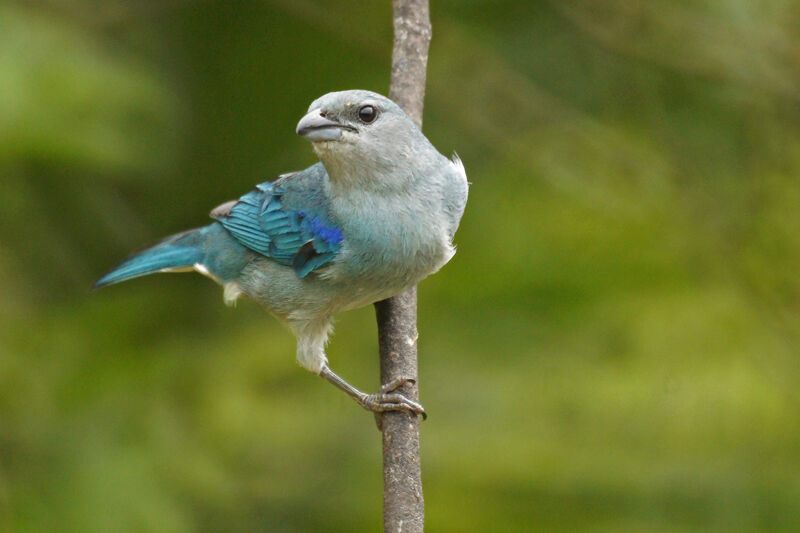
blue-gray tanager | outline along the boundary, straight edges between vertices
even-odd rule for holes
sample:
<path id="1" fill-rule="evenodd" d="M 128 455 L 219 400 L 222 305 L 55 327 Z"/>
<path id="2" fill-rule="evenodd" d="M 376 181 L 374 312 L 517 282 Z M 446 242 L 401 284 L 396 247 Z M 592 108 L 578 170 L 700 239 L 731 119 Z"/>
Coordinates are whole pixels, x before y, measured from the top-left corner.
<path id="1" fill-rule="evenodd" d="M 454 256 L 453 238 L 466 204 L 468 186 L 464 168 L 457 155 L 451 160 L 439 153 L 396 103 L 376 93 L 360 90 L 328 93 L 312 103 L 307 114 L 298 123 L 296 133 L 311 141 L 320 161 L 307 169 L 279 176 L 275 181 L 263 183 L 240 198 L 211 210 L 212 224 L 171 236 L 126 260 L 95 283 L 97 288 L 155 272 L 199 271 L 223 286 L 225 303 L 232 304 L 241 294 L 250 297 L 287 324 L 297 338 L 297 359 L 300 365 L 344 390 L 362 406 L 372 411 L 403 410 L 424 414 L 420 405 L 395 392 L 399 383 L 370 396 L 354 388 L 329 369 L 325 349 L 335 313 L 367 305 L 404 291 L 438 270 Z"/>

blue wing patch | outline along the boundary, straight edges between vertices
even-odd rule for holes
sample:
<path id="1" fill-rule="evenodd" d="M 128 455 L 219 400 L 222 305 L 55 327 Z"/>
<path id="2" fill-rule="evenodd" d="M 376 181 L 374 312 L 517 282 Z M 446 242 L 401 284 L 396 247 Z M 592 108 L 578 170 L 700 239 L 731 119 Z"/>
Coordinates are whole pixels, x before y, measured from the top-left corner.
<path id="1" fill-rule="evenodd" d="M 329 263 L 340 249 L 343 238 L 342 231 L 328 220 L 321 206 L 302 210 L 285 208 L 282 199 L 284 191 L 279 181 L 259 184 L 256 189 L 244 195 L 229 209 L 212 212 L 212 217 L 219 221 L 231 234 L 234 238 L 248 248 L 287 266 L 291 266 L 301 278 Z"/>

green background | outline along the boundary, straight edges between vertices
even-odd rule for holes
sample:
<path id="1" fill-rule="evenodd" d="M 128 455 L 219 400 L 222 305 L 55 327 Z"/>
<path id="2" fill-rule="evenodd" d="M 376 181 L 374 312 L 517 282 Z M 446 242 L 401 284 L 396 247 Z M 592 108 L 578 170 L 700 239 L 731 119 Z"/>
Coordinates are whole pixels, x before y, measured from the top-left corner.
<path id="1" fill-rule="evenodd" d="M 420 387 L 430 417 L 420 431 L 429 532 L 605 531 L 799 531 L 800 513 L 800 3 L 791 0 L 577 1 L 435 0 L 424 130 L 443 154 L 458 150 L 472 184 L 454 261 L 420 287 Z M 390 2 L 298 0 L 250 1 L 27 0 L 0 3 L 0 530 L 14 532 L 121 532 L 378 531 L 381 523 L 380 437 L 370 416 L 342 394 L 296 365 L 292 335 L 249 300 L 226 309 L 219 289 L 201 276 L 154 276 L 92 293 L 91 282 L 129 253 L 163 236 L 206 223 L 209 209 L 282 172 L 300 169 L 316 161 L 309 144 L 294 134 L 294 126 L 314 97 L 340 89 L 388 90 L 392 34 Z M 334 369 L 365 390 L 378 388 L 378 363 L 373 311 L 367 308 L 340 316 L 329 353 Z"/>

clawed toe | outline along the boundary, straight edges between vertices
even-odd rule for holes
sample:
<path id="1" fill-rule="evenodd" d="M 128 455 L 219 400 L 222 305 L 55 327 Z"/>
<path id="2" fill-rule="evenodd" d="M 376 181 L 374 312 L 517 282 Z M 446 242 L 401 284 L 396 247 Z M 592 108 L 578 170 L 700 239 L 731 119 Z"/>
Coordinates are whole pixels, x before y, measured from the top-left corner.
<path id="1" fill-rule="evenodd" d="M 367 395 L 362 400 L 361 405 L 366 409 L 377 413 L 381 413 L 389 411 L 404 411 L 413 413 L 421 416 L 426 419 L 427 415 L 422 405 L 398 393 L 390 393 L 382 392 L 377 394 Z M 390 390 L 396 390 L 397 386 Z"/>
<path id="2" fill-rule="evenodd" d="M 406 384 L 415 384 L 416 380 L 412 378 L 407 378 L 401 377 L 393 380 L 388 383 L 381 386 L 381 393 L 386 394 L 394 392 L 399 388 Z"/>

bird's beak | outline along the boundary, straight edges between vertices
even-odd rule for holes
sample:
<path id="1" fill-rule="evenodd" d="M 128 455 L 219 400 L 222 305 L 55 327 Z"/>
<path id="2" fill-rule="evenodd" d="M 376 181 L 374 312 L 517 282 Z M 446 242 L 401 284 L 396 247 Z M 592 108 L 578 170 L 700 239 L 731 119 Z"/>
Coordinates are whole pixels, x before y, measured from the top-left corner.
<path id="1" fill-rule="evenodd" d="M 343 130 L 357 131 L 354 127 L 342 124 L 322 116 L 320 109 L 314 109 L 304 116 L 297 125 L 296 133 L 301 136 L 312 142 L 329 141 L 337 140 L 341 137 Z"/>

